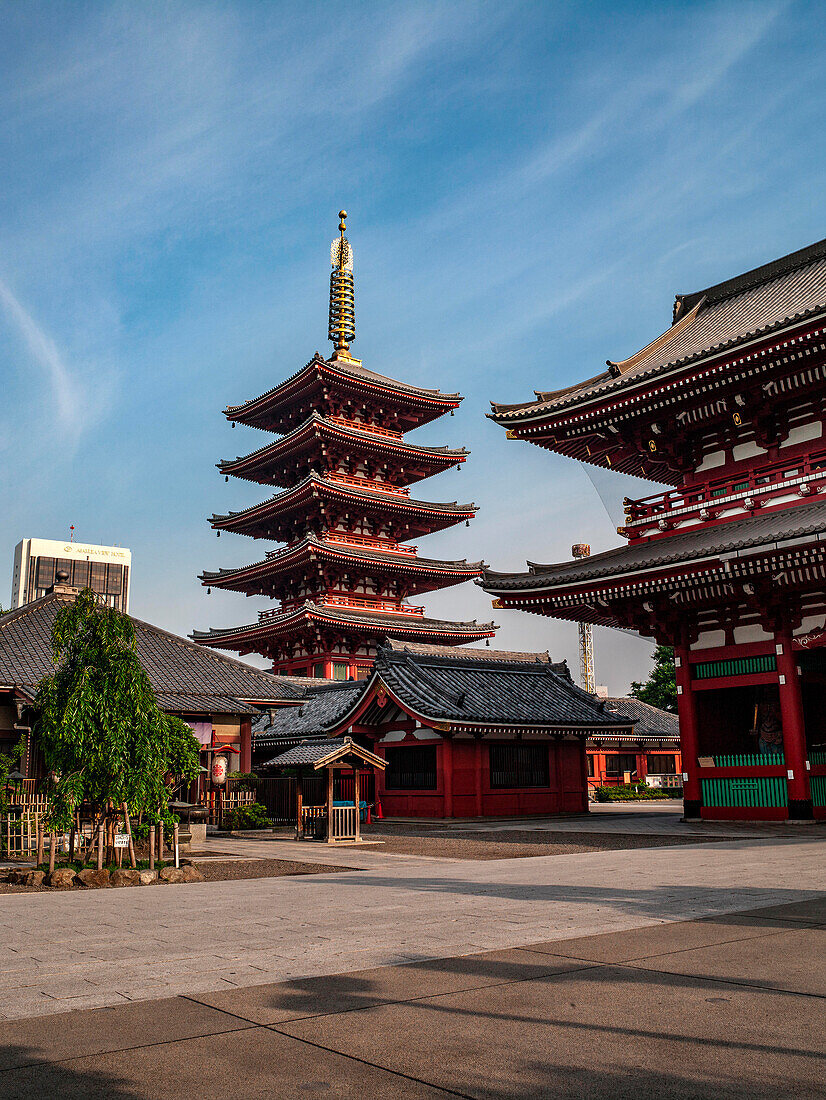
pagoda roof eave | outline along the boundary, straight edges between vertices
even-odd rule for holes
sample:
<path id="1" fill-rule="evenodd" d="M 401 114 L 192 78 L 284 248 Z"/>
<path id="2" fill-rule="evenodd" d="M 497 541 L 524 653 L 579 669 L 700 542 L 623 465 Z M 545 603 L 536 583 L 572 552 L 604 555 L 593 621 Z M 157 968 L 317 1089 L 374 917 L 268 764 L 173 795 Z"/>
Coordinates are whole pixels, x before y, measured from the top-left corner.
<path id="1" fill-rule="evenodd" d="M 536 391 L 536 400 L 513 404 L 491 402 L 490 418 L 504 427 L 544 419 L 607 399 L 662 375 L 681 370 L 704 359 L 716 357 L 792 327 L 826 316 L 826 242 L 821 242 L 699 293 L 677 297 L 677 318 L 671 328 L 624 362 L 608 362 L 609 369 L 586 381 L 554 391 Z"/>
<path id="2" fill-rule="evenodd" d="M 404 613 L 359 611 L 325 606 L 308 601 L 301 608 L 268 617 L 258 622 L 237 627 L 204 631 L 193 631 L 190 637 L 194 642 L 216 648 L 235 648 L 240 645 L 252 645 L 278 634 L 293 634 L 305 624 L 325 626 L 346 631 L 349 627 L 361 636 L 372 634 L 376 637 L 396 637 L 455 638 L 465 641 L 473 641 L 494 636 L 497 627 L 494 623 L 458 622 L 432 619 L 417 615 Z"/>
<path id="3" fill-rule="evenodd" d="M 373 565 L 407 574 L 422 573 L 441 573 L 460 574 L 470 578 L 482 575 L 484 563 L 480 561 L 428 559 L 391 551 L 373 551 L 360 547 L 350 547 L 344 544 L 333 544 L 308 536 L 295 545 L 245 566 L 202 572 L 199 577 L 203 584 L 220 587 L 221 583 L 236 579 L 271 576 L 284 567 L 289 567 L 297 562 L 311 560 L 316 557 L 323 559 L 337 559 L 367 565 Z"/>
<path id="4" fill-rule="evenodd" d="M 478 584 L 491 595 L 526 594 L 540 595 L 562 587 L 591 585 L 610 580 L 613 584 L 625 578 L 647 574 L 679 571 L 681 567 L 695 567 L 705 562 L 720 562 L 746 553 L 751 557 L 762 551 L 771 552 L 808 540 L 822 541 L 826 538 L 826 500 L 774 510 L 739 520 L 726 520 L 713 525 L 623 546 L 583 559 L 551 564 L 528 563 L 528 572 L 504 573 L 485 568 Z"/>
<path id="5" fill-rule="evenodd" d="M 352 441 L 356 440 L 369 445 L 373 451 L 393 451 L 411 455 L 425 461 L 448 465 L 465 459 L 470 452 L 466 448 L 429 447 L 409 443 L 400 438 L 395 438 L 366 430 L 361 430 L 336 423 L 314 411 L 307 419 L 280 439 L 267 444 L 248 454 L 216 463 L 217 468 L 224 474 L 239 474 L 238 470 L 248 463 L 258 468 L 266 459 L 277 459 L 282 452 L 289 452 L 303 443 L 302 436 L 311 438 L 311 430 L 317 428 L 320 433 L 331 437 L 337 435 Z"/>
<path id="6" fill-rule="evenodd" d="M 317 352 L 306 365 L 267 392 L 242 404 L 226 407 L 225 416 L 230 420 L 243 421 L 255 413 L 267 409 L 271 410 L 301 391 L 303 383 L 309 381 L 318 372 L 323 372 L 333 380 L 337 378 L 346 384 L 360 386 L 367 389 L 377 390 L 387 395 L 397 395 L 403 400 L 426 405 L 441 405 L 446 409 L 457 406 L 463 400 L 459 393 L 443 393 L 437 389 L 415 387 L 392 378 L 371 371 L 355 362 L 347 363 L 342 360 L 326 360 Z"/>
<path id="7" fill-rule="evenodd" d="M 402 494 L 388 493 L 356 488 L 341 482 L 337 482 L 311 473 L 295 486 L 265 501 L 237 512 L 230 512 L 224 515 L 214 514 L 209 521 L 214 529 L 231 529 L 244 521 L 273 516 L 303 494 L 309 492 L 311 496 L 319 492 L 348 500 L 354 503 L 367 502 L 380 505 L 383 511 L 414 512 L 433 515 L 444 514 L 455 515 L 458 519 L 473 516 L 479 507 L 474 504 L 460 505 L 456 502 L 430 502 L 420 501 Z"/>

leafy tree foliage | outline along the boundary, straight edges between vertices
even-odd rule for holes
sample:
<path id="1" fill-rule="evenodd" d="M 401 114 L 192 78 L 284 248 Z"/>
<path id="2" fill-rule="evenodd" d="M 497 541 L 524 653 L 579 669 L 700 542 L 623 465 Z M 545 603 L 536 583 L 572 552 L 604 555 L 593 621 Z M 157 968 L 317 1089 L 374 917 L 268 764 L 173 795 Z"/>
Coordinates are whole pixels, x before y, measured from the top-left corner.
<path id="1" fill-rule="evenodd" d="M 651 705 L 673 713 L 677 713 L 677 698 L 674 656 L 673 647 L 657 646 L 653 655 L 654 667 L 645 683 L 634 681 L 631 685 L 631 696 Z"/>
<path id="2" fill-rule="evenodd" d="M 36 731 L 48 767 L 54 775 L 47 826 L 61 830 L 70 829 L 76 810 L 84 803 L 91 804 L 97 816 L 107 817 L 126 803 L 130 811 L 169 820 L 168 802 L 171 788 L 166 781 L 170 775 L 192 781 L 199 772 L 199 745 L 192 731 L 182 720 L 165 714 L 158 705 L 149 677 L 137 658 L 135 628 L 128 616 L 111 607 L 100 606 L 89 588 L 57 613 L 52 634 L 53 656 L 57 671 L 39 684 L 36 700 L 38 715 Z"/>

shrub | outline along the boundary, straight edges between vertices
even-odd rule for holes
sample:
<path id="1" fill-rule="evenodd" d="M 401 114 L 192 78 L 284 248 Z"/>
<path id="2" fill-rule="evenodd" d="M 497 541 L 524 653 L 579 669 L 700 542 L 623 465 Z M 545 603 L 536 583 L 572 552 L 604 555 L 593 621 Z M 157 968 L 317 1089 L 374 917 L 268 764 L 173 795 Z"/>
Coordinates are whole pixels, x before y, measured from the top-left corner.
<path id="1" fill-rule="evenodd" d="M 649 787 L 643 784 L 635 785 L 628 785 L 620 784 L 613 786 L 601 786 L 595 789 L 595 801 L 602 803 L 620 801 L 676 799 L 682 798 L 682 790 L 673 788 L 666 789 Z"/>
<path id="2" fill-rule="evenodd" d="M 239 807 L 228 811 L 223 815 L 223 827 L 231 831 L 270 827 L 271 822 L 267 815 L 267 808 L 259 803 L 253 803 L 248 805 Z"/>

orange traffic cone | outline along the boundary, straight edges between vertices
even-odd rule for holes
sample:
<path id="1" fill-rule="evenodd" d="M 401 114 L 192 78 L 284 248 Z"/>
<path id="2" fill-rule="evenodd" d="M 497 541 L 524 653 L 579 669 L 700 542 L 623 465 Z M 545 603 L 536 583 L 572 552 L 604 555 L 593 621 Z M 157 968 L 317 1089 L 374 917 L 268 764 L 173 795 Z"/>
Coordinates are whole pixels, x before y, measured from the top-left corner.
<path id="1" fill-rule="evenodd" d="M 375 815 L 377 820 L 383 820 L 383 815 L 382 808 L 380 800 L 377 799 L 375 803 Z"/>

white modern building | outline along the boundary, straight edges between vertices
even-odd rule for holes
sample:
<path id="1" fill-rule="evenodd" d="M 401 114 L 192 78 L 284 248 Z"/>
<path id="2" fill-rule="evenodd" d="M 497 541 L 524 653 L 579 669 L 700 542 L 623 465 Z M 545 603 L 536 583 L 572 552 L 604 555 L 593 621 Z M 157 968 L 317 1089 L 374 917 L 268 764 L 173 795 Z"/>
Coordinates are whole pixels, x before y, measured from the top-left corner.
<path id="1" fill-rule="evenodd" d="M 12 588 L 12 610 L 44 595 L 54 585 L 57 572 L 64 571 L 68 574 L 67 584 L 79 588 L 89 587 L 110 605 L 128 613 L 131 563 L 131 550 L 116 546 L 102 546 L 69 541 L 61 541 L 33 538 L 25 538 L 16 546 Z"/>

